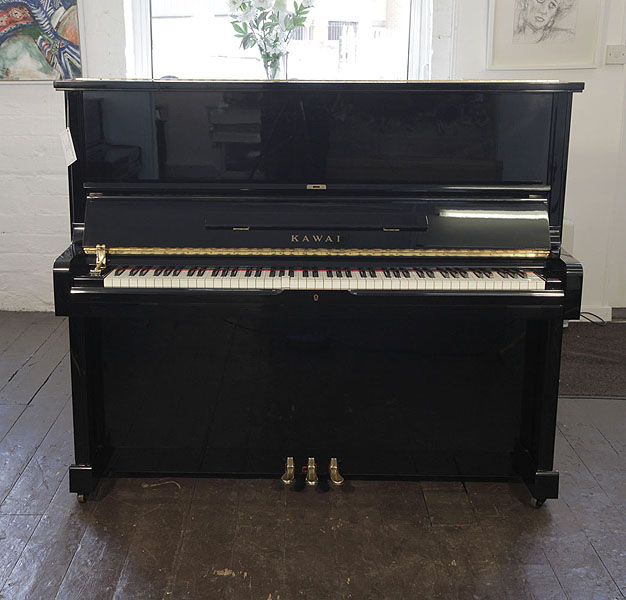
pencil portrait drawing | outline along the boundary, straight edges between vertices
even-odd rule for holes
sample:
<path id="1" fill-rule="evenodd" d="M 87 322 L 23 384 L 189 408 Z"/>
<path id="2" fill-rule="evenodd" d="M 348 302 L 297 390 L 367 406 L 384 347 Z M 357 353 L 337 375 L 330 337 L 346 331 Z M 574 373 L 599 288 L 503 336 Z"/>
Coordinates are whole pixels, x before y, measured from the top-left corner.
<path id="1" fill-rule="evenodd" d="M 564 42 L 573 41 L 576 36 L 576 28 L 578 0 L 515 0 L 513 43 L 522 44 L 541 44 L 555 42 Z"/>

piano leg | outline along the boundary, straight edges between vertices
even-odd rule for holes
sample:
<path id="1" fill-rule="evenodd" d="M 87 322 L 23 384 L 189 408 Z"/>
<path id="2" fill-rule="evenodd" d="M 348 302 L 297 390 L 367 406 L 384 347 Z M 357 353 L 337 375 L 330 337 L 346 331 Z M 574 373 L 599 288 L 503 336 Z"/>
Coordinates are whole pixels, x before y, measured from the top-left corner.
<path id="1" fill-rule="evenodd" d="M 100 320 L 95 318 L 77 317 L 70 317 L 69 322 L 73 415 L 75 455 L 75 463 L 69 467 L 69 480 L 70 492 L 78 494 L 78 501 L 84 502 L 95 487 L 99 473 L 98 467 L 104 464 L 103 450 L 102 415 L 102 404 L 101 349 Z"/>
<path id="2" fill-rule="evenodd" d="M 537 321 L 529 321 L 527 331 L 525 384 L 520 446 L 517 458 L 518 468 L 531 493 L 536 500 L 536 507 L 542 506 L 547 498 L 558 498 L 559 474 L 553 467 L 556 427 L 562 334 L 562 316 L 559 312 L 553 319 Z"/>

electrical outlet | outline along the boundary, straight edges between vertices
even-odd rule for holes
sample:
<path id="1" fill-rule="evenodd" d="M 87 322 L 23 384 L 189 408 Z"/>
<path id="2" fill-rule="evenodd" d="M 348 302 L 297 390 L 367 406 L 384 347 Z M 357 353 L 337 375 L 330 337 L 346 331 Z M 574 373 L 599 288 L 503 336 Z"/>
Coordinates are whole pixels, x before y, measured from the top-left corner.
<path id="1" fill-rule="evenodd" d="M 607 45 L 606 50 L 606 64 L 626 64 L 626 45 Z"/>

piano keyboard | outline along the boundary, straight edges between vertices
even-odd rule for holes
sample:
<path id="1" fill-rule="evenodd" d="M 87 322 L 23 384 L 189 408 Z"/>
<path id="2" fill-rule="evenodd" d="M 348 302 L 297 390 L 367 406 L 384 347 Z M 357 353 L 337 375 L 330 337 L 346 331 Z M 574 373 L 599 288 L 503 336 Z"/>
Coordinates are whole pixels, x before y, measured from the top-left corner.
<path id="1" fill-rule="evenodd" d="M 285 290 L 324 290 L 415 291 L 427 290 L 440 291 L 532 291 L 545 289 L 545 280 L 532 271 L 516 269 L 403 268 L 364 267 L 360 268 L 218 267 L 133 266 L 116 268 L 105 275 L 104 286 L 112 288 L 163 289 L 222 289 L 257 290 L 262 289 Z"/>

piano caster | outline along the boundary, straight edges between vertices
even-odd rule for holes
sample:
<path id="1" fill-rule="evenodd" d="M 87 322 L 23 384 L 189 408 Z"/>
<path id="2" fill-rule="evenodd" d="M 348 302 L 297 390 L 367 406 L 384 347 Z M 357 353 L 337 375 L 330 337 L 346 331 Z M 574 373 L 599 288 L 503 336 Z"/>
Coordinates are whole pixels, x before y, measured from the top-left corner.
<path id="1" fill-rule="evenodd" d="M 329 470 L 330 481 L 334 485 L 339 486 L 343 484 L 345 480 L 340 474 L 338 470 L 338 459 L 334 457 L 330 459 Z"/>
<path id="2" fill-rule="evenodd" d="M 77 494 L 77 499 L 78 503 L 82 503 L 80 504 L 86 503 L 87 499 L 87 494 Z"/>
<path id="3" fill-rule="evenodd" d="M 314 457 L 308 457 L 307 472 L 305 480 L 308 486 L 316 486 L 318 483 L 318 478 L 316 470 L 316 465 Z"/>
<path id="4" fill-rule="evenodd" d="M 546 498 L 539 498 L 535 499 L 535 507 L 538 508 L 542 507 L 545 503 L 546 502 Z"/>
<path id="5" fill-rule="evenodd" d="M 284 474 L 281 476 L 281 480 L 284 485 L 288 486 L 293 484 L 295 480 L 295 474 L 294 457 L 287 457 Z"/>

